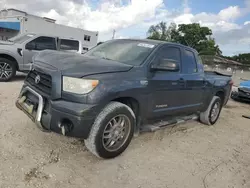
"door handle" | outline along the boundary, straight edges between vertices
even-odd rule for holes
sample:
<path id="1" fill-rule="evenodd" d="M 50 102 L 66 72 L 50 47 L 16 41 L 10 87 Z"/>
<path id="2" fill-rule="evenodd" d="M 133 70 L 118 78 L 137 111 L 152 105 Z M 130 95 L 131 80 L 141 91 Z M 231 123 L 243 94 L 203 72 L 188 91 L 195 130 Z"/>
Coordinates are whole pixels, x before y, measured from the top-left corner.
<path id="1" fill-rule="evenodd" d="M 182 78 L 180 78 L 178 82 L 180 83 L 184 83 L 186 81 Z"/>
<path id="2" fill-rule="evenodd" d="M 181 77 L 178 81 L 179 85 L 185 85 L 185 80 L 182 78 Z"/>

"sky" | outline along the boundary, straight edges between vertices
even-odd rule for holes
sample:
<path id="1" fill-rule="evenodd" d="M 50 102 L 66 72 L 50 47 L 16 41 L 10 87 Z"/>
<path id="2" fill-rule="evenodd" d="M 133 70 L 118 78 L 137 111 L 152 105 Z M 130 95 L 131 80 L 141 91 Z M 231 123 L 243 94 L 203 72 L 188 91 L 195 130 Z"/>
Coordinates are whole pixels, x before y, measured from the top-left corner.
<path id="1" fill-rule="evenodd" d="M 150 26 L 158 23 L 162 21 L 169 23 L 174 22 L 177 24 L 199 23 L 203 26 L 208 26 L 213 32 L 213 36 L 223 53 L 223 55 L 235 55 L 241 53 L 250 53 L 250 0 L 0 0 L 0 9 L 5 8 L 13 8 L 22 10 L 28 13 L 51 18 L 56 19 L 58 23 L 80 28 L 96 31 L 99 31 L 99 41 L 103 41 L 111 39 L 114 30 L 116 31 L 115 38 L 145 38 L 147 35 L 147 31 Z"/>

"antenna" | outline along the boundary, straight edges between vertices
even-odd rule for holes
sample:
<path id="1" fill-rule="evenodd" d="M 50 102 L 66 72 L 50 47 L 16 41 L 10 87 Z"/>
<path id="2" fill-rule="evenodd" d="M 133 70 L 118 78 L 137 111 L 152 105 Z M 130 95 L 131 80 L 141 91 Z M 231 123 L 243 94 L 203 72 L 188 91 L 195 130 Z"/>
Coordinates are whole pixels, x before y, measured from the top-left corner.
<path id="1" fill-rule="evenodd" d="M 113 29 L 113 34 L 112 39 L 116 38 L 115 37 L 115 35 L 116 31 L 114 30 Z"/>

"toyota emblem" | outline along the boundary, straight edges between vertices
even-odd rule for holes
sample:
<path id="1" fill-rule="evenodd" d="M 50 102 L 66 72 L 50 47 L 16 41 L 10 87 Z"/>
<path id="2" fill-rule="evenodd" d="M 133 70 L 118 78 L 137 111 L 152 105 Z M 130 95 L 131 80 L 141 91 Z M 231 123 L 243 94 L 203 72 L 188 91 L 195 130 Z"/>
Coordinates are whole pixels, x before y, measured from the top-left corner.
<path id="1" fill-rule="evenodd" d="M 40 75 L 37 75 L 35 78 L 35 82 L 37 85 L 40 81 Z"/>

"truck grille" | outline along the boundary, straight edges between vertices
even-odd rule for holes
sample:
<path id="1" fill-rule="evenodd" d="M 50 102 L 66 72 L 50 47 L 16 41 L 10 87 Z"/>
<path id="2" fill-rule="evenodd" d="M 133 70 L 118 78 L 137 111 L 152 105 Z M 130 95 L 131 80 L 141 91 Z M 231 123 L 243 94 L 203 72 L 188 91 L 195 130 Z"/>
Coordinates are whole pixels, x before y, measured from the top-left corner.
<path id="1" fill-rule="evenodd" d="M 26 81 L 33 86 L 46 94 L 51 95 L 52 81 L 52 80 L 51 76 L 41 72 L 38 72 L 37 70 L 33 70 L 29 72 L 26 78 Z M 38 78 L 39 76 L 40 78 L 40 79 Z"/>

